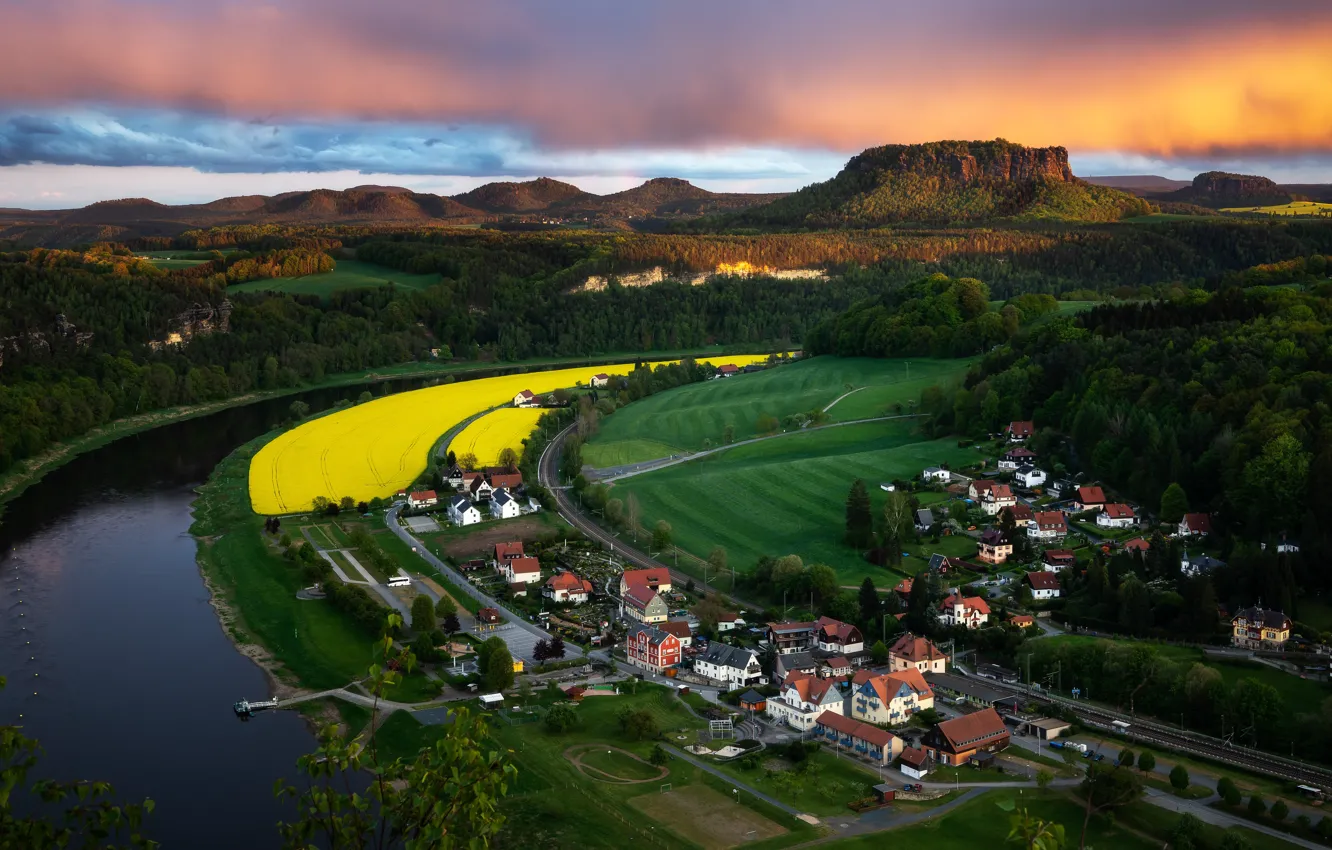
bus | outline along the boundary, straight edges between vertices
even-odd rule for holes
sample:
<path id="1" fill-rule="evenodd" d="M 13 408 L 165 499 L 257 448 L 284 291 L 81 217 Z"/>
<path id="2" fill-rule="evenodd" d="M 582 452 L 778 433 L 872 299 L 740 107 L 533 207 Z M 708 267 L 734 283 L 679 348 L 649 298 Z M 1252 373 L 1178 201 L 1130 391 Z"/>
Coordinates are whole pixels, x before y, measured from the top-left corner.
<path id="1" fill-rule="evenodd" d="M 399 575 L 390 578 L 386 583 L 388 587 L 403 587 L 410 586 L 413 580 L 408 576 Z"/>
<path id="2" fill-rule="evenodd" d="M 1325 792 L 1321 789 L 1317 787 L 1306 785 L 1298 785 L 1297 790 L 1306 798 L 1315 801 L 1315 804 L 1321 804 L 1325 797 Z"/>

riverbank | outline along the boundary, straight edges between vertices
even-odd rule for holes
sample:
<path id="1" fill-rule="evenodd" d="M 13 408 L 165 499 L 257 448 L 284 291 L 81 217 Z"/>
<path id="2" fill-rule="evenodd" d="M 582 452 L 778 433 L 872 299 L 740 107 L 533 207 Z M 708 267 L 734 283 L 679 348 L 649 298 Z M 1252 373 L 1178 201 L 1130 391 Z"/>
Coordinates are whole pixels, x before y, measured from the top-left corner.
<path id="1" fill-rule="evenodd" d="M 221 401 L 163 409 L 116 420 L 94 428 L 78 438 L 53 445 L 38 456 L 24 460 L 0 475 L 0 516 L 4 506 L 46 475 L 80 455 L 99 448 L 120 439 L 162 426 L 216 413 L 232 408 L 316 390 L 400 380 L 492 373 L 497 375 L 560 367 L 574 367 L 582 365 L 613 365 L 631 363 L 648 356 L 666 359 L 724 354 L 718 346 L 714 348 L 671 352 L 613 353 L 597 357 L 551 358 L 514 362 L 481 363 L 467 362 L 422 363 L 416 362 L 351 373 L 340 373 L 318 382 L 295 387 L 253 392 Z"/>

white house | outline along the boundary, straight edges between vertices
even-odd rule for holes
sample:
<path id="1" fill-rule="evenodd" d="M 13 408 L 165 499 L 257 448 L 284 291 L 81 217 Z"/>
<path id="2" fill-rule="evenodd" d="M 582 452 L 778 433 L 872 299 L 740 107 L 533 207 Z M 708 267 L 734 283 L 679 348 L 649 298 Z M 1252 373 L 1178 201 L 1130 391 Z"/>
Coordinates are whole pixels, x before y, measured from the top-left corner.
<path id="1" fill-rule="evenodd" d="M 448 508 L 449 516 L 454 525 L 463 526 L 480 523 L 482 519 L 480 512 L 470 499 L 465 496 L 457 495 L 450 500 Z"/>
<path id="2" fill-rule="evenodd" d="M 598 373 L 591 378 L 589 382 L 590 386 L 594 388 L 603 388 L 607 386 L 609 382 L 609 376 L 605 373 Z"/>
<path id="3" fill-rule="evenodd" d="M 928 775 L 929 758 L 924 750 L 908 747 L 903 750 L 900 757 L 900 765 L 899 770 L 908 777 L 919 780 L 923 779 Z"/>
<path id="4" fill-rule="evenodd" d="M 1019 484 L 1028 489 L 1043 485 L 1047 479 L 1046 473 L 1042 470 L 1036 467 L 1029 465 L 1025 465 L 1017 468 L 1014 478 Z"/>
<path id="5" fill-rule="evenodd" d="M 497 569 L 508 584 L 522 583 L 527 584 L 534 584 L 540 582 L 540 564 L 538 558 L 531 556 L 520 556 L 507 559 L 497 564 Z"/>
<path id="6" fill-rule="evenodd" d="M 922 479 L 927 483 L 948 483 L 951 479 L 951 474 L 948 470 L 937 467 L 926 467 L 922 473 Z"/>
<path id="7" fill-rule="evenodd" d="M 855 654 L 864 651 L 864 639 L 859 629 L 855 626 L 824 616 L 815 622 L 815 639 L 817 647 L 821 651 L 845 655 Z"/>
<path id="8" fill-rule="evenodd" d="M 1016 505 L 1016 499 L 1009 485 L 1000 483 L 995 483 L 982 494 L 981 501 L 981 507 L 984 513 L 990 516 L 995 516 L 1004 508 Z"/>
<path id="9" fill-rule="evenodd" d="M 1057 572 L 1038 571 L 1027 573 L 1026 580 L 1031 588 L 1033 599 L 1044 600 L 1058 597 L 1062 594 Z"/>
<path id="10" fill-rule="evenodd" d="M 1054 540 L 1064 537 L 1068 532 L 1066 516 L 1060 511 L 1037 511 L 1027 530 L 1028 537 L 1034 540 Z"/>
<path id="11" fill-rule="evenodd" d="M 593 588 L 590 582 L 577 576 L 570 572 L 560 572 L 547 580 L 543 589 L 543 596 L 557 603 L 567 602 L 577 604 L 587 603 Z"/>
<path id="12" fill-rule="evenodd" d="M 438 504 L 438 499 L 436 491 L 432 490 L 420 491 L 410 493 L 408 497 L 408 504 L 411 509 L 423 509 L 433 507 Z"/>
<path id="13" fill-rule="evenodd" d="M 533 407 L 537 405 L 536 396 L 529 390 L 525 389 L 514 395 L 513 404 L 516 407 Z"/>
<path id="14" fill-rule="evenodd" d="M 716 681 L 725 682 L 728 690 L 733 690 L 765 683 L 757 653 L 751 649 L 731 646 L 714 640 L 709 646 L 707 652 L 697 658 L 694 663 L 694 670 L 697 674 Z"/>
<path id="15" fill-rule="evenodd" d="M 1000 470 L 1014 471 L 1025 465 L 1033 464 L 1037 456 L 1034 452 L 1024 447 L 1019 446 L 1005 453 L 999 460 L 997 465 Z"/>
<path id="16" fill-rule="evenodd" d="M 985 600 L 980 597 L 963 597 L 955 592 L 940 602 L 941 620 L 946 627 L 963 626 L 969 629 L 974 629 L 978 628 L 986 623 L 991 612 Z"/>
<path id="17" fill-rule="evenodd" d="M 853 679 L 852 717 L 865 722 L 884 725 L 894 725 L 905 723 L 914 713 L 932 708 L 934 704 L 934 694 L 918 669 L 908 668 L 903 671 L 885 675 L 876 675 L 864 670 Z"/>
<path id="18" fill-rule="evenodd" d="M 521 515 L 521 508 L 517 500 L 506 489 L 502 488 L 493 492 L 490 503 L 490 509 L 491 517 L 495 519 L 507 519 L 516 518 Z"/>
<path id="19" fill-rule="evenodd" d="M 1079 486 L 1073 498 L 1072 508 L 1076 512 L 1101 509 L 1107 502 L 1102 488 L 1098 486 Z"/>
<path id="20" fill-rule="evenodd" d="M 1211 519 L 1210 515 L 1205 513 L 1190 513 L 1184 515 L 1179 524 L 1177 531 L 1178 535 L 1190 536 L 1211 534 L 1212 530 Z"/>
<path id="21" fill-rule="evenodd" d="M 1109 503 L 1104 506 L 1102 511 L 1096 515 L 1096 526 L 1115 529 L 1135 527 L 1138 523 L 1138 519 L 1130 506 L 1120 503 Z"/>
<path id="22" fill-rule="evenodd" d="M 747 624 L 736 612 L 724 612 L 718 615 L 716 628 L 718 632 L 725 632 L 734 630 Z"/>
<path id="23" fill-rule="evenodd" d="M 782 683 L 780 695 L 767 699 L 765 713 L 795 729 L 805 731 L 812 728 L 820 714 L 828 710 L 841 715 L 844 711 L 844 697 L 836 679 L 818 677 L 802 673 L 791 673 Z"/>

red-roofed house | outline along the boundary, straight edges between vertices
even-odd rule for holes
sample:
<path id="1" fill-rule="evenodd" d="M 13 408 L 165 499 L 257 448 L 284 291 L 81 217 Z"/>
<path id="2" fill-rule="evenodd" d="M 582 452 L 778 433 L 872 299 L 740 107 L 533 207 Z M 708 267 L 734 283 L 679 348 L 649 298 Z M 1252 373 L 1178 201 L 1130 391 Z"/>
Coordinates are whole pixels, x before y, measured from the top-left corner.
<path id="1" fill-rule="evenodd" d="M 901 752 L 899 770 L 906 776 L 916 779 L 923 779 L 928 774 L 929 762 L 929 756 L 923 749 L 906 748 Z"/>
<path id="2" fill-rule="evenodd" d="M 1212 533 L 1211 515 L 1204 513 L 1190 513 L 1184 515 L 1179 524 L 1177 534 L 1182 535 L 1204 535 Z"/>
<path id="3" fill-rule="evenodd" d="M 642 625 L 632 630 L 626 639 L 626 652 L 629 664 L 659 673 L 666 668 L 678 665 L 681 657 L 681 648 L 678 640 L 674 635 L 648 625 Z"/>
<path id="4" fill-rule="evenodd" d="M 1123 543 L 1123 546 L 1126 551 L 1131 552 L 1144 553 L 1150 550 L 1150 543 L 1145 539 L 1141 537 L 1137 537 Z"/>
<path id="5" fill-rule="evenodd" d="M 967 492 L 970 499 L 979 501 L 996 483 L 990 479 L 974 479 L 969 483 Z"/>
<path id="6" fill-rule="evenodd" d="M 822 735 L 826 741 L 879 764 L 888 765 L 901 753 L 903 746 L 901 739 L 889 732 L 831 711 L 826 711 L 818 716 L 815 726 L 816 734 Z"/>
<path id="7" fill-rule="evenodd" d="M 904 578 L 895 586 L 893 590 L 899 597 L 904 602 L 908 600 L 913 586 L 913 580 L 909 578 Z"/>
<path id="8" fill-rule="evenodd" d="M 866 722 L 884 725 L 895 725 L 906 722 L 914 713 L 933 708 L 933 692 L 917 669 L 910 667 L 903 671 L 869 677 L 858 685 L 852 697 L 852 716 Z"/>
<path id="9" fill-rule="evenodd" d="M 1051 549 L 1045 551 L 1042 556 L 1044 569 L 1048 571 L 1052 570 L 1057 571 L 1076 565 L 1076 555 L 1072 550 L 1062 549 Z"/>
<path id="10" fill-rule="evenodd" d="M 916 636 L 908 632 L 899 637 L 889 649 L 889 667 L 892 672 L 914 669 L 922 673 L 946 673 L 947 656 L 928 639 Z"/>
<path id="11" fill-rule="evenodd" d="M 1007 434 L 1010 441 L 1023 441 L 1031 437 L 1034 431 L 1034 421 L 1012 421 L 1006 429 Z"/>
<path id="12" fill-rule="evenodd" d="M 668 571 L 664 569 L 641 569 L 637 570 L 627 570 L 622 573 L 620 584 L 620 595 L 625 594 L 631 586 L 645 586 L 661 593 L 670 593 L 672 589 L 671 579 Z"/>
<path id="13" fill-rule="evenodd" d="M 1096 523 L 1099 527 L 1112 528 L 1126 528 L 1138 526 L 1138 519 L 1130 506 L 1120 503 L 1107 503 L 1096 517 Z"/>
<path id="14" fill-rule="evenodd" d="M 587 602 L 593 589 L 591 582 L 581 578 L 570 572 L 560 572 L 548 579 L 543 590 L 543 595 L 557 603 L 568 603 L 581 604 Z"/>
<path id="15" fill-rule="evenodd" d="M 1001 513 L 1005 513 L 1012 518 L 1015 525 L 1020 528 L 1028 525 L 1034 521 L 1035 515 L 1031 506 L 1023 502 L 1019 502 L 1007 508 Z"/>
<path id="16" fill-rule="evenodd" d="M 717 615 L 717 632 L 733 631 L 739 625 L 743 625 L 745 621 L 741 619 L 738 613 L 733 611 L 726 611 Z"/>
<path id="17" fill-rule="evenodd" d="M 1066 518 L 1062 511 L 1037 511 L 1033 521 L 1027 528 L 1028 537 L 1037 541 L 1058 539 L 1067 535 L 1068 529 Z"/>
<path id="18" fill-rule="evenodd" d="M 523 544 L 520 540 L 510 542 L 497 543 L 495 546 L 495 562 L 500 563 L 511 558 L 523 556 L 524 552 Z"/>
<path id="19" fill-rule="evenodd" d="M 740 371 L 738 367 L 733 364 L 723 364 L 717 367 L 718 376 L 723 378 L 732 376 L 736 374 Z"/>
<path id="20" fill-rule="evenodd" d="M 1058 576 L 1055 572 L 1044 571 L 1028 572 L 1025 579 L 1031 588 L 1033 599 L 1041 600 L 1059 597 L 1061 592 Z"/>
<path id="21" fill-rule="evenodd" d="M 824 658 L 819 663 L 818 676 L 825 678 L 844 678 L 852 673 L 853 667 L 852 663 L 845 655 L 837 655 Z"/>
<path id="22" fill-rule="evenodd" d="M 531 407 L 536 406 L 535 395 L 529 390 L 525 389 L 514 395 L 513 403 L 515 407 Z"/>
<path id="23" fill-rule="evenodd" d="M 1102 488 L 1098 486 L 1079 486 L 1073 499 L 1073 511 L 1078 512 L 1101 509 L 1107 502 Z"/>
<path id="24" fill-rule="evenodd" d="M 688 623 L 683 621 L 669 621 L 658 624 L 658 628 L 675 636 L 683 649 L 692 646 L 693 633 Z"/>
<path id="25" fill-rule="evenodd" d="M 489 481 L 492 490 L 497 490 L 503 488 L 511 491 L 520 487 L 523 485 L 523 475 L 519 472 L 499 472 L 490 474 Z"/>
<path id="26" fill-rule="evenodd" d="M 532 584 L 540 581 L 540 564 L 538 558 L 523 555 L 506 559 L 497 563 L 497 569 L 508 583 L 519 583 Z"/>
<path id="27" fill-rule="evenodd" d="M 926 737 L 926 750 L 936 762 L 956 766 L 964 764 L 978 752 L 997 752 L 1007 748 L 1010 740 L 1010 734 L 995 709 L 990 707 L 977 712 L 939 723 Z"/>
<path id="28" fill-rule="evenodd" d="M 969 629 L 975 629 L 986 623 L 991 612 L 989 607 L 985 600 L 980 597 L 963 597 L 957 594 L 951 594 L 940 603 L 941 619 L 945 626 L 963 626 Z"/>
<path id="29" fill-rule="evenodd" d="M 436 491 L 432 490 L 418 491 L 410 493 L 408 497 L 408 504 L 411 509 L 422 509 L 436 506 L 438 503 L 438 497 Z"/>
<path id="30" fill-rule="evenodd" d="M 660 623 L 666 621 L 669 613 L 667 604 L 661 596 L 649 586 L 643 585 L 633 585 L 622 595 L 622 613 L 629 618 L 645 623 Z"/>
<path id="31" fill-rule="evenodd" d="M 815 624 L 815 637 L 817 648 L 822 651 L 843 654 L 852 654 L 864 651 L 864 640 L 860 630 L 855 626 L 824 616 L 818 619 Z"/>
<path id="32" fill-rule="evenodd" d="M 1012 614 L 1008 619 L 1008 623 L 1017 627 L 1025 629 L 1035 625 L 1035 620 L 1032 615 L 1024 614 Z"/>
<path id="33" fill-rule="evenodd" d="M 599 373 L 591 377 L 589 383 L 592 388 L 599 388 L 606 387 L 609 382 L 609 376 L 605 373 Z"/>
<path id="34" fill-rule="evenodd" d="M 997 515 L 1002 509 L 1014 506 L 1017 500 L 1008 484 L 994 483 L 991 487 L 981 495 L 981 507 L 984 513 L 991 516 Z"/>
<path id="35" fill-rule="evenodd" d="M 782 683 L 779 695 L 768 699 L 765 714 L 795 729 L 803 731 L 811 729 L 819 715 L 826 712 L 842 714 L 844 705 L 843 694 L 836 679 L 819 677 L 793 671 Z"/>

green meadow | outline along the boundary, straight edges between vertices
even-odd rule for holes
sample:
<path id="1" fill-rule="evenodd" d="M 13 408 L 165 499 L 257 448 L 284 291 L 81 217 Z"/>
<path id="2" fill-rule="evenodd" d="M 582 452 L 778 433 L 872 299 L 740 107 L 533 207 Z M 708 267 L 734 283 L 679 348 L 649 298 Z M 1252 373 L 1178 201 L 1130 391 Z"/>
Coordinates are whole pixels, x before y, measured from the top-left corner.
<path id="1" fill-rule="evenodd" d="M 336 263 L 336 269 L 331 272 L 300 277 L 256 280 L 227 287 L 231 291 L 249 292 L 260 291 L 272 291 L 325 297 L 336 291 L 352 289 L 375 288 L 391 284 L 402 288 L 418 290 L 437 284 L 440 280 L 439 274 L 411 274 L 386 267 L 360 261 L 339 259 Z"/>
<path id="2" fill-rule="evenodd" d="M 817 357 L 775 369 L 696 384 L 661 393 L 625 407 L 602 421 L 600 431 L 584 448 L 584 462 L 598 468 L 636 463 L 705 448 L 705 441 L 721 446 L 726 425 L 733 425 L 735 441 L 756 437 L 758 419 L 765 414 L 777 417 L 823 409 L 836 401 L 827 414 L 833 422 L 909 413 L 923 388 L 963 377 L 972 360 L 888 359 Z"/>

